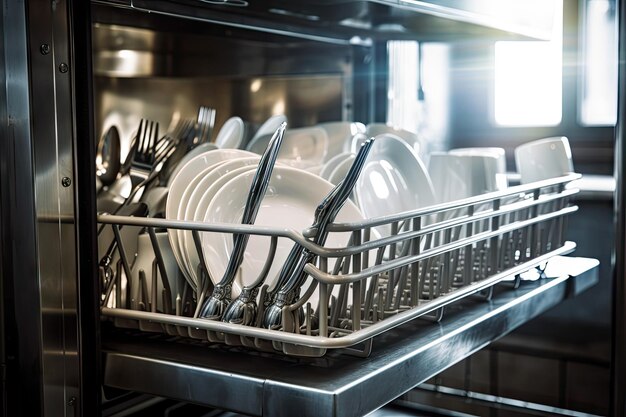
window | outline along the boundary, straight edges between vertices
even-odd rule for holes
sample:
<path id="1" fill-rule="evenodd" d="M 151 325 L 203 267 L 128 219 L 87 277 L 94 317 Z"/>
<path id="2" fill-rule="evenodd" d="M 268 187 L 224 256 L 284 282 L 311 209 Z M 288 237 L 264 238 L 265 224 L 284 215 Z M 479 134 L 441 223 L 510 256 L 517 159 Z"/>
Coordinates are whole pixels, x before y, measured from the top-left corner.
<path id="1" fill-rule="evenodd" d="M 494 113 L 496 124 L 503 126 L 551 126 L 560 124 L 562 113 L 562 4 L 557 4 L 557 11 L 553 28 L 553 35 L 551 41 L 501 41 L 495 43 L 495 68 Z"/>
<path id="2" fill-rule="evenodd" d="M 617 27 L 615 1 L 607 0 L 586 0 L 582 7 L 582 30 L 581 42 L 583 57 L 583 64 L 580 88 L 581 93 L 579 117 L 582 125 L 615 125 L 617 115 L 617 57 L 618 53 L 617 44 Z"/>

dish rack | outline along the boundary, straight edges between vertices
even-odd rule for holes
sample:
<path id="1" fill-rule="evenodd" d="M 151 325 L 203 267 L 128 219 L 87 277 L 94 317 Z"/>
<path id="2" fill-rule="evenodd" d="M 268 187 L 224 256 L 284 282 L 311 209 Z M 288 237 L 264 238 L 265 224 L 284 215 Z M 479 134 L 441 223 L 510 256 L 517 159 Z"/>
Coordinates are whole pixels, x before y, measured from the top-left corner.
<path id="1" fill-rule="evenodd" d="M 578 206 L 570 204 L 571 197 L 579 191 L 568 184 L 579 178 L 578 173 L 561 177 L 519 186 L 467 199 L 354 223 L 336 223 L 329 226 L 330 233 L 348 233 L 351 239 L 346 247 L 330 248 L 314 245 L 310 239 L 315 230 L 300 231 L 251 225 L 211 224 L 163 219 L 98 215 L 98 223 L 112 227 L 120 256 L 112 276 L 105 277 L 104 268 L 100 267 L 100 279 L 103 285 L 102 316 L 113 321 L 114 326 L 164 334 L 299 356 L 322 356 L 330 349 L 342 349 L 354 355 L 368 355 L 372 347 L 372 337 L 419 317 L 437 321 L 443 317 L 445 306 L 472 295 L 489 300 L 494 285 L 508 279 L 513 287 L 519 285 L 522 273 L 535 269 L 535 277 L 540 276 L 541 269 L 551 257 L 572 252 L 576 244 L 564 240 L 568 214 L 575 212 Z M 139 226 L 149 232 L 156 257 L 153 263 L 152 280 L 163 280 L 165 293 L 169 292 L 165 268 L 155 230 L 185 229 L 192 231 L 201 262 L 198 269 L 207 275 L 202 255 L 200 233 L 207 232 L 267 236 L 272 249 L 279 239 L 289 239 L 318 255 L 316 261 L 307 265 L 304 270 L 313 278 L 302 289 L 295 302 L 282 307 L 283 319 L 281 327 L 268 329 L 261 326 L 265 298 L 270 292 L 266 285 L 259 288 L 257 317 L 248 325 L 197 318 L 198 305 L 212 292 L 210 283 L 193 291 L 188 285 L 174 308 L 165 301 L 160 312 L 152 305 L 159 293 L 145 294 L 147 301 L 141 308 L 131 308 L 129 301 L 121 302 L 120 292 L 135 284 L 125 278 L 131 275 L 131 266 L 119 230 L 125 226 Z M 314 291 L 320 296 L 318 306 L 308 302 Z M 274 254 L 270 249 L 264 270 L 269 270 Z"/>

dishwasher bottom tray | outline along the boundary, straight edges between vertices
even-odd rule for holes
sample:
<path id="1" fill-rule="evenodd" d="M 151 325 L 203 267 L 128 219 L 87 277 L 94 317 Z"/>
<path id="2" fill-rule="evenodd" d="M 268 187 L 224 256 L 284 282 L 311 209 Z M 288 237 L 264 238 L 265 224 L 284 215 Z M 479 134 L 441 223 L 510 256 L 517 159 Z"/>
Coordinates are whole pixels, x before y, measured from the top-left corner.
<path id="1" fill-rule="evenodd" d="M 542 278 L 532 281 L 523 281 L 517 289 L 505 282 L 494 287 L 493 297 L 488 302 L 470 297 L 447 307 L 444 319 L 436 324 L 422 320 L 408 322 L 374 338 L 372 351 L 368 358 L 355 357 L 334 351 L 321 358 L 297 358 L 187 339 L 112 329 L 110 333 L 105 332 L 103 344 L 105 386 L 147 393 L 258 416 L 362 416 L 393 400 L 407 391 L 568 298 L 574 296 L 598 283 L 598 261 L 594 259 L 556 256 L 548 261 Z"/>

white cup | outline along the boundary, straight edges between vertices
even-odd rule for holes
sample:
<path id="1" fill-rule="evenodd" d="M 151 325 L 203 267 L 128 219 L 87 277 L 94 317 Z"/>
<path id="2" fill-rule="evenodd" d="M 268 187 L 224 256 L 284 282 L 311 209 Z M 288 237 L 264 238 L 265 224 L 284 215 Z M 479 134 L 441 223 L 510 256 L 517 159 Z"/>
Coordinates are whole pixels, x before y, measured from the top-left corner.
<path id="1" fill-rule="evenodd" d="M 506 164 L 506 154 L 504 148 L 492 147 L 474 147 L 470 148 L 459 148 L 450 150 L 448 153 L 454 155 L 458 155 L 465 156 L 463 155 L 476 156 L 495 156 L 498 161 L 497 186 L 497 190 L 503 189 L 508 187 L 508 182 L 506 174 L 507 173 Z"/>
<path id="2" fill-rule="evenodd" d="M 534 141 L 518 146 L 515 150 L 515 157 L 517 169 L 520 175 L 521 183 L 524 184 L 562 176 L 574 172 L 570 145 L 566 137 L 552 137 Z"/>
<path id="3" fill-rule="evenodd" d="M 443 203 L 472 197 L 506 188 L 506 184 L 502 181 L 504 174 L 498 157 L 492 154 L 476 155 L 467 154 L 463 155 L 458 155 L 442 152 L 435 152 L 430 155 L 429 170 L 438 203 Z"/>

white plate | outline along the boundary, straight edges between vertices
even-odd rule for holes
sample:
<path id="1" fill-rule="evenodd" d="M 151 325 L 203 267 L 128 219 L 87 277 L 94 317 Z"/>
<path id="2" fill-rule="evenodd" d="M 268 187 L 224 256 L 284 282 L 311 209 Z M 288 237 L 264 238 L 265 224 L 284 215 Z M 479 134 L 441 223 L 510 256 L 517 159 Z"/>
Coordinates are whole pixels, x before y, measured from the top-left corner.
<path id="1" fill-rule="evenodd" d="M 226 149 L 224 148 L 234 149 L 238 149 L 241 145 L 244 137 L 245 127 L 243 120 L 239 117 L 234 116 L 228 119 L 221 128 L 216 136 L 215 145 L 219 148 Z"/>
<path id="2" fill-rule="evenodd" d="M 402 140 L 392 135 L 383 134 L 376 137 L 355 188 L 355 195 L 360 208 L 366 218 L 374 218 L 414 210 L 434 204 L 435 200 L 432 183 L 423 163 L 413 150 Z M 388 236 L 390 231 L 388 226 L 377 228 L 379 233 L 384 236 Z"/>
<path id="3" fill-rule="evenodd" d="M 391 126 L 381 123 L 373 123 L 367 125 L 367 130 L 366 132 L 368 137 L 375 137 L 382 134 L 390 133 L 400 138 L 406 143 L 419 155 L 423 155 L 426 151 L 424 144 L 422 144 L 418 135 L 409 131 L 401 129 L 396 129 Z"/>
<path id="4" fill-rule="evenodd" d="M 218 179 L 212 184 L 209 187 L 202 195 L 193 214 L 193 221 L 197 221 L 199 222 L 204 221 L 209 206 L 216 193 L 221 190 L 228 181 L 245 172 L 256 169 L 254 165 L 245 166 L 235 169 L 227 174 L 224 175 Z"/>
<path id="5" fill-rule="evenodd" d="M 213 143 L 208 142 L 199 145 L 188 152 L 180 161 L 174 169 L 168 180 L 168 186 L 172 183 L 173 179 L 178 175 L 178 173 L 190 160 L 203 153 L 218 149 L 218 147 Z"/>
<path id="6" fill-rule="evenodd" d="M 195 213 L 202 198 L 208 189 L 219 179 L 240 167 L 248 167 L 255 169 L 261 157 L 255 156 L 253 157 L 239 158 L 219 163 L 203 173 L 198 183 L 187 189 L 191 191 L 187 204 L 181 204 L 181 209 L 184 209 L 184 213 L 179 213 L 179 219 L 187 221 L 194 220 Z M 190 275 L 198 283 L 197 266 L 200 261 L 196 250 L 192 232 L 187 230 L 179 230 L 178 237 L 179 246 L 183 261 L 186 265 Z"/>
<path id="7" fill-rule="evenodd" d="M 328 136 L 323 128 L 311 127 L 309 128 L 291 129 L 286 131 L 278 157 L 283 163 L 300 168 L 305 169 L 314 166 L 322 165 L 328 144 Z M 258 154 L 262 154 L 265 150 L 271 138 L 271 135 L 267 135 L 259 137 L 248 145 L 247 149 Z"/>
<path id="8" fill-rule="evenodd" d="M 356 158 L 356 154 L 349 154 L 349 156 L 341 161 L 332 171 L 329 176 L 328 181 L 335 185 L 339 184 L 340 182 L 344 180 L 348 172 L 352 166 Z"/>
<path id="9" fill-rule="evenodd" d="M 269 136 L 273 135 L 283 122 L 287 122 L 287 119 L 285 115 L 275 115 L 266 120 L 259 128 L 249 142 L 249 144 L 254 143 L 259 137 Z"/>
<path id="10" fill-rule="evenodd" d="M 191 181 L 201 172 L 205 169 L 217 163 L 239 157 L 247 157 L 256 155 L 246 151 L 230 149 L 216 149 L 196 156 L 186 163 L 172 179 L 169 186 L 170 188 L 166 205 L 166 219 L 178 220 L 178 212 L 184 192 Z M 179 252 L 178 235 L 176 229 L 168 229 L 168 233 L 171 245 L 176 259 L 187 280 L 194 289 L 196 284 L 185 270 L 185 265 Z"/>
<path id="11" fill-rule="evenodd" d="M 349 147 L 353 136 L 359 133 L 366 133 L 366 128 L 364 124 L 357 122 L 337 121 L 339 122 L 330 122 L 318 124 L 317 126 L 325 130 L 329 138 L 325 162 L 329 161 L 343 152 L 344 150 L 349 151 Z"/>
<path id="12" fill-rule="evenodd" d="M 224 162 L 223 160 L 203 169 L 192 179 L 186 184 L 185 189 L 181 198 L 176 215 L 176 220 L 183 220 L 184 214 L 190 198 L 197 184 L 207 175 Z M 175 250 L 179 255 L 183 263 L 182 269 L 186 275 L 192 279 L 197 284 L 197 275 L 195 271 L 195 267 L 191 267 L 189 263 L 186 262 L 185 255 L 185 251 L 182 244 L 183 234 L 184 236 L 184 230 L 178 229 L 174 232 L 176 233 L 178 245 Z"/>
<path id="13" fill-rule="evenodd" d="M 314 219 L 315 209 L 333 188 L 332 184 L 308 172 L 288 167 L 276 166 L 265 197 L 261 205 L 255 224 L 301 231 L 311 225 Z M 209 206 L 204 221 L 211 222 L 240 223 L 249 188 L 255 173 L 254 171 L 248 171 L 232 179 L 217 192 Z M 265 236 L 250 236 L 241 268 L 241 277 L 233 285 L 233 296 L 238 295 L 242 286 L 254 282 L 266 261 L 271 238 Z M 229 259 L 233 244 L 231 235 L 212 233 L 204 233 L 202 237 L 202 245 L 206 262 L 213 280 L 221 279 Z M 293 245 L 291 239 L 279 238 L 276 254 L 265 283 L 272 287 Z M 342 222 L 362 221 L 364 218 L 354 203 L 347 201 L 335 221 Z M 341 247 L 346 245 L 350 237 L 348 233 L 334 234 L 329 235 L 326 247 Z M 317 290 L 310 300 L 311 304 L 316 307 L 318 297 Z M 308 283 L 303 286 L 303 292 L 308 287 Z M 329 269 L 333 266 L 334 262 L 329 262 Z"/>
<path id="14" fill-rule="evenodd" d="M 329 180 L 330 176 L 334 169 L 346 159 L 350 158 L 353 153 L 349 152 L 344 152 L 335 156 L 326 162 L 323 167 L 319 175 L 324 179 Z"/>

